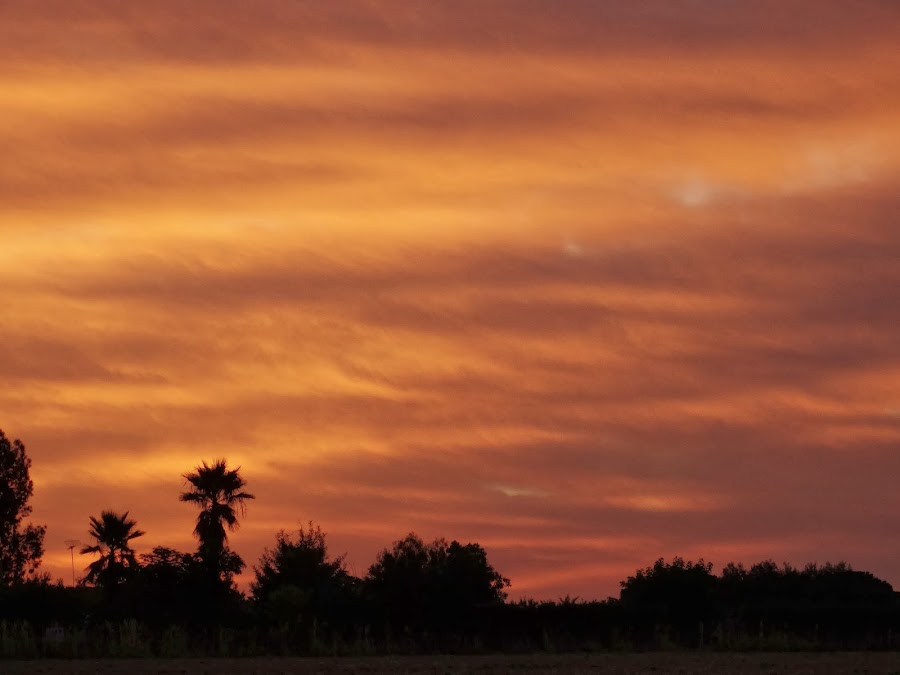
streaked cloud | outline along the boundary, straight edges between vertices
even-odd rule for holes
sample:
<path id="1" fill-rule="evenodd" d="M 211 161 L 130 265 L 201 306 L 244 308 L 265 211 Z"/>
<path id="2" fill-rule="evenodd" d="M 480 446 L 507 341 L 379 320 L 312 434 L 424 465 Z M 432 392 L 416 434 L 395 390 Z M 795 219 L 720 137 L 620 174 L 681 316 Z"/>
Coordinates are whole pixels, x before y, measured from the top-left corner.
<path id="1" fill-rule="evenodd" d="M 880 544 L 897 529 L 896 445 L 900 435 L 900 316 L 891 292 L 899 286 L 900 67 L 896 47 L 900 15 L 889 2 L 763 3 L 466 2 L 201 3 L 4 3 L 0 10 L 0 146 L 0 308 L 0 426 L 25 441 L 34 462 L 36 520 L 49 523 L 47 568 L 62 576 L 70 561 L 61 541 L 84 533 L 88 516 L 104 508 L 129 509 L 154 543 L 190 548 L 191 513 L 176 501 L 182 474 L 203 459 L 224 456 L 242 467 L 258 498 L 233 542 L 251 564 L 277 531 L 314 517 L 362 574 L 378 549 L 408 532 L 481 542 L 519 594 L 541 597 L 614 595 L 619 580 L 661 555 L 804 561 L 843 558 L 900 584 L 900 558 Z"/>

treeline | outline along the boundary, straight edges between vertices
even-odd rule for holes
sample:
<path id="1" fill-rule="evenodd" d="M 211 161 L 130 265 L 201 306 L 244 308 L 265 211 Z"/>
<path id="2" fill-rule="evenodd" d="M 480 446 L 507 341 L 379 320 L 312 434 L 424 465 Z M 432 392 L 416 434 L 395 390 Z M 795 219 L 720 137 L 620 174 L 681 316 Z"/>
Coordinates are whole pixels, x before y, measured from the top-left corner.
<path id="1" fill-rule="evenodd" d="M 181 500 L 198 508 L 194 553 L 159 547 L 137 556 L 132 542 L 145 534 L 128 512 L 105 511 L 87 521 L 90 543 L 79 550 L 90 562 L 76 588 L 38 574 L 44 529 L 24 524 L 32 489 L 23 445 L 9 442 L 0 431 L 0 620 L 0 657 L 147 655 L 365 654 L 427 652 L 630 650 L 680 648 L 729 649 L 890 649 L 899 647 L 900 599 L 887 582 L 843 564 L 797 568 L 768 561 L 747 568 L 729 563 L 718 576 L 708 561 L 661 560 L 622 581 L 619 598 L 587 602 L 567 597 L 556 602 L 506 601 L 510 581 L 494 568 L 481 545 L 440 539 L 428 544 L 412 533 L 382 551 L 363 577 L 349 573 L 343 557 L 329 554 L 325 533 L 313 523 L 292 532 L 281 531 L 255 564 L 249 594 L 240 593 L 233 580 L 246 564 L 229 546 L 228 533 L 235 529 L 247 503 L 254 499 L 238 469 L 229 469 L 224 459 L 187 472 Z"/>
<path id="2" fill-rule="evenodd" d="M 683 649 L 760 650 L 837 649 L 898 649 L 900 602 L 888 583 L 843 564 L 796 568 L 767 561 L 747 568 L 730 564 L 717 576 L 708 562 L 660 561 L 623 581 L 619 598 L 588 602 L 567 598 L 554 602 L 504 601 L 505 579 L 491 567 L 481 546 L 441 540 L 428 544 L 411 534 L 383 551 L 362 579 L 349 574 L 341 558 L 329 557 L 323 531 L 314 525 L 281 535 L 255 566 L 251 592 L 246 597 L 230 585 L 210 586 L 205 566 L 192 555 L 159 548 L 137 558 L 137 565 L 113 588 L 85 585 L 75 588 L 33 579 L 0 590 L 0 653 L 4 656 L 129 656 L 345 654 Z"/>

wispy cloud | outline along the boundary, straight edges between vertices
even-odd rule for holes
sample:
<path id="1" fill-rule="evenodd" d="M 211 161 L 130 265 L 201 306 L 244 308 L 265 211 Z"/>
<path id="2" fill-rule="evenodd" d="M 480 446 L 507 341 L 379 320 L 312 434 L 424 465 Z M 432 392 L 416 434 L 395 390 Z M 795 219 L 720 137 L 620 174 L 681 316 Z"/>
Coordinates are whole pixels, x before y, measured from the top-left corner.
<path id="1" fill-rule="evenodd" d="M 5 150 L 0 179 L 0 426 L 25 441 L 34 462 L 36 520 L 49 523 L 48 569 L 62 575 L 69 554 L 51 542 L 83 534 L 88 516 L 106 507 L 129 508 L 153 542 L 190 547 L 191 515 L 176 502 L 182 474 L 202 459 L 224 455 L 242 466 L 258 498 L 234 543 L 251 561 L 281 528 L 315 517 L 363 573 L 378 548 L 408 532 L 481 541 L 521 595 L 603 597 L 636 567 L 663 555 L 805 559 L 845 558 L 897 582 L 900 559 L 879 544 L 897 528 L 896 444 L 900 436 L 900 317 L 892 291 L 900 286 L 898 210 L 900 70 L 894 46 L 900 15 L 889 3 L 766 3 L 764 10 L 726 3 L 517 2 L 300 2 L 192 4 L 4 3 L 0 10 L 0 143 Z"/>

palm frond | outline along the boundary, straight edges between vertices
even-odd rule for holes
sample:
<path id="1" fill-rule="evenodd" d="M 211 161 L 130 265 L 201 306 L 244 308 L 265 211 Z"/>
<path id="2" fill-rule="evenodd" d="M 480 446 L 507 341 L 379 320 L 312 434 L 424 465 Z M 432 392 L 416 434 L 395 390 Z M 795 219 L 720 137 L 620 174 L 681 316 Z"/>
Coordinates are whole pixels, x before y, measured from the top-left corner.
<path id="1" fill-rule="evenodd" d="M 126 539 L 129 541 L 136 538 L 143 536 L 147 533 L 146 532 L 141 530 L 136 530 L 130 533 L 129 533 Z"/>
<path id="2" fill-rule="evenodd" d="M 242 490 L 248 483 L 239 475 L 240 467 L 228 469 L 227 462 L 223 457 L 210 463 L 203 461 L 192 472 L 182 475 L 189 486 L 179 497 L 181 501 L 195 504 L 200 510 L 194 532 L 203 545 L 221 548 L 227 540 L 227 530 L 235 530 L 239 525 L 235 507 L 239 507 L 242 517 L 245 512 L 245 500 L 254 499 L 254 495 Z"/>

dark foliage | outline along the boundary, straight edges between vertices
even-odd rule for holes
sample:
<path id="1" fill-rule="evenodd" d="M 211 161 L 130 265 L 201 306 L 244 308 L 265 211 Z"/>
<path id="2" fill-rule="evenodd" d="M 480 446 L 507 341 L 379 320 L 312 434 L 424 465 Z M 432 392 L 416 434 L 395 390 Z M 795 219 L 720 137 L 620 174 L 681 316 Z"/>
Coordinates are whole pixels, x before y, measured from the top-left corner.
<path id="1" fill-rule="evenodd" d="M 709 625 L 716 615 L 717 609 L 716 585 L 718 580 L 712 573 L 712 564 L 702 559 L 695 563 L 676 556 L 670 564 L 659 558 L 653 565 L 638 571 L 621 583 L 620 601 L 632 620 L 635 639 L 644 644 L 656 639 L 655 631 L 660 624 L 667 626 L 675 634 L 668 636 L 680 644 L 690 644 L 693 638 L 701 640 L 698 627 L 702 624 Z"/>
<path id="2" fill-rule="evenodd" d="M 91 516 L 89 534 L 95 543 L 82 548 L 81 554 L 99 553 L 100 557 L 89 565 L 83 583 L 99 586 L 110 591 L 126 580 L 137 568 L 137 561 L 130 542 L 134 539 L 142 536 L 146 533 L 136 528 L 136 520 L 129 519 L 127 510 L 121 514 L 105 509 L 99 519 Z"/>
<path id="3" fill-rule="evenodd" d="M 802 569 L 785 564 L 780 567 L 771 560 L 754 565 L 748 570 L 741 565 L 727 564 L 719 581 L 719 595 L 722 608 L 723 641 L 726 645 L 735 642 L 735 635 L 752 632 L 764 637 L 774 632 L 788 630 L 815 643 L 824 642 L 835 647 L 851 646 L 867 636 L 870 642 L 877 642 L 876 635 L 892 622 L 896 625 L 898 604 L 897 595 L 888 583 L 867 572 L 854 571 L 847 563 L 817 565 L 811 564 Z"/>
<path id="4" fill-rule="evenodd" d="M 27 457 L 24 444 L 18 439 L 10 441 L 0 429 L 0 587 L 23 582 L 27 578 L 35 575 L 41 561 L 45 527 L 22 523 L 32 511 L 29 502 L 33 494 L 33 483 L 30 478 L 31 459 Z"/>
<path id="5" fill-rule="evenodd" d="M 377 653 L 436 651 L 502 651 L 507 652 L 695 648 L 718 649 L 897 649 L 900 602 L 888 583 L 843 564 L 794 568 L 766 562 L 748 568 L 730 564 L 718 578 L 707 562 L 659 561 L 623 581 L 621 599 L 586 602 L 566 597 L 556 602 L 503 602 L 506 580 L 491 567 L 479 546 L 437 541 L 428 546 L 412 534 L 382 553 L 365 580 L 348 575 L 341 558 L 329 558 L 322 530 L 312 525 L 293 534 L 280 533 L 255 567 L 254 595 L 248 601 L 234 591 L 222 596 L 220 585 L 211 593 L 204 561 L 197 556 L 160 547 L 140 557 L 139 568 L 118 585 L 116 594 L 109 598 L 102 588 L 68 588 L 35 580 L 0 591 L 0 621 L 27 621 L 37 639 L 54 624 L 83 635 L 94 655 L 123 653 L 121 631 L 131 636 L 126 646 L 144 645 L 142 653 L 195 655 Z"/>
<path id="6" fill-rule="evenodd" d="M 202 586 L 198 582 L 204 575 L 204 571 L 193 555 L 164 547 L 156 547 L 148 554 L 140 555 L 140 572 L 132 581 L 130 589 L 134 615 L 149 625 L 160 628 L 170 625 L 201 623 L 203 616 L 197 589 Z"/>
<path id="7" fill-rule="evenodd" d="M 200 543 L 194 554 L 161 547 L 137 557 L 130 543 L 144 534 L 127 512 L 106 511 L 90 520 L 93 543 L 81 552 L 99 554 L 78 589 L 33 576 L 41 551 L 42 528 L 33 528 L 33 546 L 23 548 L 12 533 L 21 532 L 32 489 L 23 444 L 9 442 L 0 432 L 0 467 L 6 480 L 0 493 L 3 575 L 0 590 L 0 656 L 221 655 L 495 651 L 511 652 L 680 648 L 735 649 L 895 649 L 900 647 L 900 600 L 888 583 L 843 563 L 795 567 L 765 561 L 749 567 L 729 563 L 717 577 L 710 562 L 660 559 L 621 582 L 620 598 L 586 602 L 567 597 L 556 602 L 505 601 L 509 581 L 490 564 L 486 551 L 478 544 L 439 539 L 427 544 L 413 532 L 379 553 L 364 579 L 349 574 L 342 556 L 330 557 L 324 532 L 312 522 L 292 533 L 280 531 L 255 565 L 250 600 L 237 590 L 233 579 L 245 565 L 228 546 L 227 533 L 236 528 L 246 500 L 253 499 L 237 469 L 228 469 L 224 459 L 185 475 L 189 488 L 180 498 L 201 508 L 195 531 Z"/>
<path id="8" fill-rule="evenodd" d="M 93 588 L 82 587 L 76 588 L 64 587 L 61 582 L 51 583 L 45 578 L 28 580 L 20 584 L 0 589 L 0 621 L 10 623 L 18 621 L 26 621 L 37 630 L 41 631 L 53 624 L 68 626 L 82 625 L 102 604 L 102 599 Z"/>
<path id="9" fill-rule="evenodd" d="M 237 511 L 244 515 L 246 501 L 255 499 L 255 495 L 242 491 L 247 484 L 239 472 L 240 468 L 228 469 L 226 459 L 218 459 L 211 465 L 204 462 L 193 471 L 183 476 L 189 485 L 189 489 L 180 495 L 180 500 L 196 505 L 200 510 L 194 532 L 199 540 L 198 556 L 205 566 L 211 578 L 230 586 L 234 575 L 239 573 L 245 566 L 244 561 L 227 547 L 227 531 L 234 531 L 239 525 Z"/>
<path id="10" fill-rule="evenodd" d="M 293 538 L 283 530 L 277 534 L 275 547 L 265 550 L 254 570 L 256 578 L 251 587 L 254 599 L 264 605 L 272 595 L 290 585 L 307 595 L 312 604 L 326 604 L 332 595 L 341 592 L 342 588 L 350 585 L 351 578 L 344 564 L 344 555 L 330 560 L 327 549 L 326 536 L 320 527 L 310 522 L 307 528 L 300 527 Z M 322 595 L 321 603 L 316 600 Z"/>
<path id="11" fill-rule="evenodd" d="M 255 579 L 251 584 L 253 602 L 260 624 L 269 631 L 271 648 L 277 652 L 291 651 L 290 645 L 304 645 L 307 650 L 318 641 L 348 640 L 353 638 L 355 626 L 354 617 L 359 614 L 359 580 L 349 574 L 344 563 L 344 556 L 329 558 L 325 535 L 320 527 L 310 522 L 306 528 L 300 527 L 293 535 L 281 530 L 276 536 L 276 546 L 265 550 L 254 569 Z"/>
<path id="12" fill-rule="evenodd" d="M 382 550 L 365 580 L 367 597 L 385 626 L 394 635 L 416 636 L 423 633 L 459 635 L 469 633 L 478 610 L 502 603 L 506 596 L 504 589 L 511 583 L 488 563 L 486 552 L 477 544 L 463 545 L 456 541 L 449 543 L 440 538 L 427 546 L 415 533 L 411 533 L 395 543 L 392 550 Z"/>

